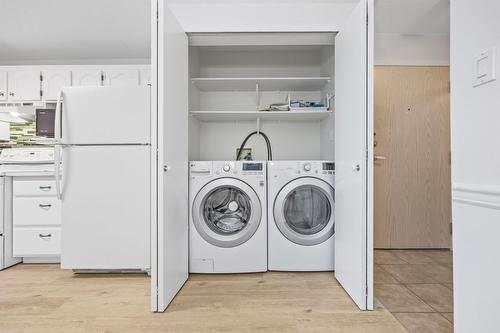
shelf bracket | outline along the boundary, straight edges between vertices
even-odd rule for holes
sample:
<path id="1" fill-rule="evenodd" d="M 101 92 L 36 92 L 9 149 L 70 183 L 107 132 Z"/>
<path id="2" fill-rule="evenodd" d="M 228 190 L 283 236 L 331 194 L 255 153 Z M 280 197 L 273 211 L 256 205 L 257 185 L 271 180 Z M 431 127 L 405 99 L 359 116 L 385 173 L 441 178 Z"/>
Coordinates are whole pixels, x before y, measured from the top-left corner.
<path id="1" fill-rule="evenodd" d="M 258 111 L 260 104 L 260 96 L 259 85 L 257 82 L 255 86 L 256 98 L 256 108 Z"/>
<path id="2" fill-rule="evenodd" d="M 257 135 L 260 135 L 260 117 L 258 117 L 257 116 L 256 121 Z"/>

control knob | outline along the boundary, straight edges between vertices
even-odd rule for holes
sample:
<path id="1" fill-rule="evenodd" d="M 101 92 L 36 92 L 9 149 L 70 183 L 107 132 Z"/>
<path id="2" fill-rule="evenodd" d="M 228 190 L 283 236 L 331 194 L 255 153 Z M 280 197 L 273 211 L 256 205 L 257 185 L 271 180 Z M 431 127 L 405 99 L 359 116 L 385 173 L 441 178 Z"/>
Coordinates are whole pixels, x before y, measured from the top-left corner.
<path id="1" fill-rule="evenodd" d="M 309 163 L 305 163 L 303 166 L 304 171 L 310 171 L 311 169 L 311 164 Z"/>

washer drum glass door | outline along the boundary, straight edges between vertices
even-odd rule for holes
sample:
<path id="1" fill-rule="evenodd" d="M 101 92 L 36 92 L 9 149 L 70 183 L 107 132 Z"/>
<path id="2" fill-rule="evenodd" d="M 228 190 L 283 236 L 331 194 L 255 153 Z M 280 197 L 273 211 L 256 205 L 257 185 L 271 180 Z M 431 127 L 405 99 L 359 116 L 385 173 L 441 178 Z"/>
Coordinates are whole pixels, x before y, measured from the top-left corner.
<path id="1" fill-rule="evenodd" d="M 334 233 L 334 191 L 333 187 L 321 179 L 310 177 L 302 177 L 294 180 L 285 185 L 280 191 L 276 197 L 274 204 L 274 217 L 276 225 L 282 234 L 288 239 L 296 244 L 308 246 L 320 244 L 331 237 Z"/>
<path id="2" fill-rule="evenodd" d="M 196 229 L 203 239 L 213 245 L 221 247 L 234 247 L 242 244 L 250 239 L 258 228 L 260 223 L 262 214 L 261 203 L 255 191 L 247 184 L 240 180 L 232 178 L 219 178 L 207 184 L 199 191 L 194 200 L 192 210 L 193 223 Z"/>

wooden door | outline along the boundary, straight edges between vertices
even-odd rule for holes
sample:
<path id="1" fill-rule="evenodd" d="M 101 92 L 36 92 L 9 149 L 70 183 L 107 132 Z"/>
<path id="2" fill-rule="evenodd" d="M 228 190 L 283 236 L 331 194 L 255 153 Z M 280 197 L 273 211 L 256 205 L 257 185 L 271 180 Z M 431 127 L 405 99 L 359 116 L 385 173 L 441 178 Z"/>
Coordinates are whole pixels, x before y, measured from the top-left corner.
<path id="1" fill-rule="evenodd" d="M 377 66 L 375 70 L 375 143 L 374 182 L 375 186 L 374 211 L 375 226 L 374 235 L 374 244 L 376 248 L 449 248 L 451 244 L 451 191 L 450 168 L 450 120 L 449 67 L 411 67 Z"/>

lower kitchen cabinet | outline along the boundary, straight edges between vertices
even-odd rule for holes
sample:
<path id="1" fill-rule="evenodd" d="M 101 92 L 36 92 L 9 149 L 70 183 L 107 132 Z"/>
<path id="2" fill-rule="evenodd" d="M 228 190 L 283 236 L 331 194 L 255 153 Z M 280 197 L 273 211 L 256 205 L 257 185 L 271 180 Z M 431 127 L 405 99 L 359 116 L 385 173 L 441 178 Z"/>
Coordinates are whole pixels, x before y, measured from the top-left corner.
<path id="1" fill-rule="evenodd" d="M 14 177 L 13 182 L 13 250 L 14 256 L 29 258 L 50 258 L 52 259 L 60 257 L 61 249 L 61 202 L 57 198 L 54 191 L 54 179 L 51 177 Z"/>

